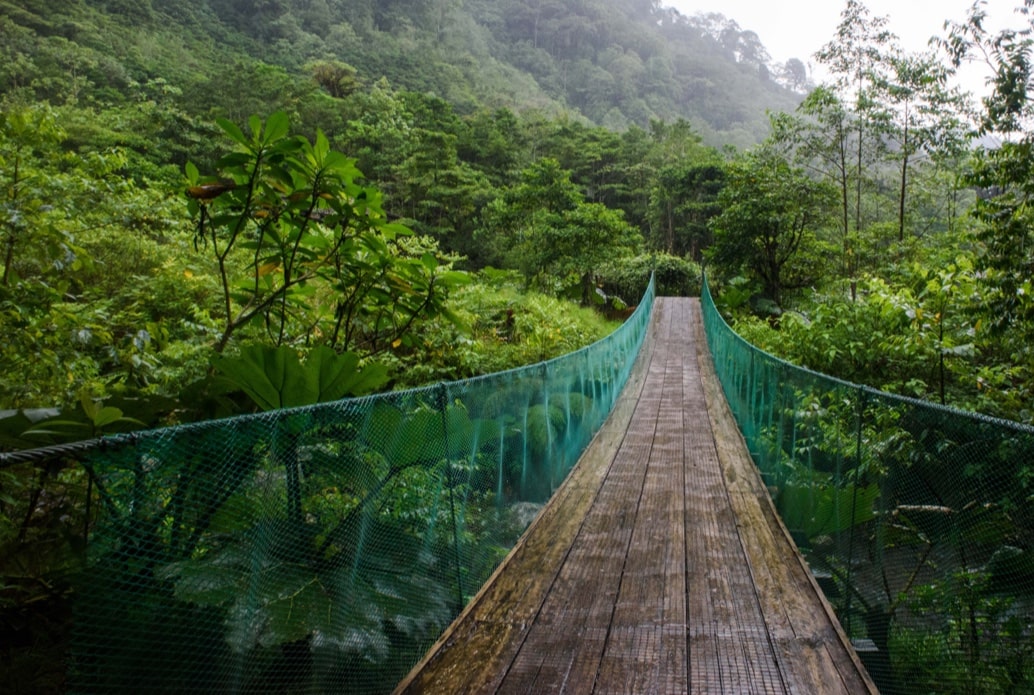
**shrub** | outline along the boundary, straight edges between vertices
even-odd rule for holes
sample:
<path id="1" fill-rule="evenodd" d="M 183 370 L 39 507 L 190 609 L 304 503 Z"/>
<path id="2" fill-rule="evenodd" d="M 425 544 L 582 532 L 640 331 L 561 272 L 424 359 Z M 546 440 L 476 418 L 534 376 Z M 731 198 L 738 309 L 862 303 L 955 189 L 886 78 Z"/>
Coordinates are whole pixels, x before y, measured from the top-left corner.
<path id="1" fill-rule="evenodd" d="M 609 296 L 617 296 L 628 304 L 635 304 L 645 291 L 651 272 L 655 273 L 658 296 L 699 296 L 701 289 L 701 270 L 698 263 L 665 253 L 652 253 L 626 258 L 615 259 L 600 271 L 600 278 L 603 291 Z"/>

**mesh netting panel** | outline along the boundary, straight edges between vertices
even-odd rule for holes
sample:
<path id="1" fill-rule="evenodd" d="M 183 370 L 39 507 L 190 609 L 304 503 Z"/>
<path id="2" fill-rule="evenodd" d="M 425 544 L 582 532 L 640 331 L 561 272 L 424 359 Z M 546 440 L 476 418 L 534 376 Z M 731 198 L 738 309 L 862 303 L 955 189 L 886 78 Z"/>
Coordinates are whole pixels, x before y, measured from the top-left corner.
<path id="1" fill-rule="evenodd" d="M 76 579 L 69 684 L 76 692 L 172 692 L 369 693 L 390 691 L 478 590 L 562 481 L 607 415 L 626 380 L 646 332 L 653 296 L 652 284 L 634 315 L 608 338 L 563 358 L 513 371 L 421 389 L 116 437 L 79 459 L 90 499 L 86 564 Z"/>
<path id="2" fill-rule="evenodd" d="M 797 368 L 749 345 L 733 332 L 717 312 L 705 288 L 704 318 L 708 341 L 727 399 L 777 508 L 882 693 L 1032 693 L 1034 687 L 1034 429 L 883 393 Z"/>

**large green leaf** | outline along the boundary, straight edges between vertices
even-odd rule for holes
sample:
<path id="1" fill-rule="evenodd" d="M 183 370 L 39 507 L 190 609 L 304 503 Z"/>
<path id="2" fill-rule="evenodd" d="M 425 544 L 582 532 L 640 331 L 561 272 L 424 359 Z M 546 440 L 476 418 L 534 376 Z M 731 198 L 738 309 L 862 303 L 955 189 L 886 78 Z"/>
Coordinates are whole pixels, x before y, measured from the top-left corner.
<path id="1" fill-rule="evenodd" d="M 269 143 L 279 140 L 287 136 L 290 128 L 290 124 L 289 119 L 286 113 L 282 111 L 278 111 L 270 116 L 266 122 L 264 138 L 264 142 Z"/>
<path id="2" fill-rule="evenodd" d="M 329 347 L 321 346 L 310 353 L 305 364 L 305 369 L 314 375 L 319 389 L 319 402 L 333 401 L 348 396 L 364 395 L 375 390 L 386 382 L 388 373 L 387 367 L 380 364 L 369 364 L 359 368 L 359 357 L 354 352 L 337 353 Z"/>
<path id="3" fill-rule="evenodd" d="M 877 485 L 835 487 L 829 483 L 800 484 L 788 483 L 780 490 L 778 502 L 781 515 L 790 529 L 803 531 L 808 537 L 845 531 L 855 525 L 869 521 L 873 518 L 875 505 L 880 493 Z"/>
<path id="4" fill-rule="evenodd" d="M 371 392 L 387 380 L 387 368 L 376 363 L 359 367 L 359 357 L 353 353 L 337 353 L 328 347 L 322 346 L 312 351 L 303 364 L 296 351 L 286 346 L 277 347 L 252 345 L 243 348 L 238 355 L 217 357 L 212 365 L 229 380 L 239 387 L 263 410 L 294 407 L 336 400 L 346 396 L 360 395 Z"/>
<path id="5" fill-rule="evenodd" d="M 224 118 L 217 118 L 216 121 L 217 125 L 232 139 L 236 142 L 247 147 L 250 144 L 248 139 L 240 128 L 236 124 L 229 120 Z"/>
<path id="6" fill-rule="evenodd" d="M 377 405 L 371 415 L 371 420 L 366 430 L 370 439 L 369 444 L 378 451 L 394 466 L 405 467 L 420 461 L 433 461 L 444 457 L 445 432 L 441 412 L 429 409 L 422 409 L 407 413 L 388 405 Z"/>
<path id="7" fill-rule="evenodd" d="M 390 657 L 390 639 L 385 625 L 390 622 L 399 633 L 423 639 L 439 632 L 451 617 L 448 588 L 434 579 L 433 558 L 425 552 L 423 542 L 396 526 L 370 519 L 363 539 L 349 535 L 339 557 L 326 565 L 285 560 L 285 542 L 301 543 L 302 552 L 287 553 L 303 557 L 308 546 L 306 538 L 287 539 L 276 522 L 260 522 L 247 533 L 235 534 L 229 544 L 202 557 L 166 565 L 155 572 L 160 580 L 172 582 L 176 599 L 198 605 L 225 609 L 225 640 L 237 654 L 310 638 L 310 648 L 339 654 L 358 654 L 376 663 Z"/>
<path id="8" fill-rule="evenodd" d="M 274 348 L 258 345 L 243 347 L 237 356 L 220 357 L 213 360 L 213 366 L 227 378 L 240 388 L 263 410 L 269 410 L 286 407 L 289 402 L 300 400 L 294 406 L 315 402 L 311 400 L 305 401 L 305 385 L 303 380 L 289 378 L 300 376 L 301 368 L 297 354 L 289 348 Z"/>

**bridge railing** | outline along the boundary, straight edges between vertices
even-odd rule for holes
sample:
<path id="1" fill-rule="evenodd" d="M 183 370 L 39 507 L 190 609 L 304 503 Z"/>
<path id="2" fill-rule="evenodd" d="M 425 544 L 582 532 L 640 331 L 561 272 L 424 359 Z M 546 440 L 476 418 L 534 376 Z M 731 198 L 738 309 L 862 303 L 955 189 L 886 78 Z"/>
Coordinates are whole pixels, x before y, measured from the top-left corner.
<path id="1" fill-rule="evenodd" d="M 995 693 L 1034 692 L 1034 428 L 888 394 L 796 367 L 746 343 L 726 324 L 705 286 L 702 302 L 707 339 L 728 402 L 778 511 L 883 693 Z"/>
<path id="2" fill-rule="evenodd" d="M 627 378 L 647 331 L 654 294 L 652 281 L 634 314 L 605 339 L 563 358 L 481 378 L 313 406 L 110 437 L 84 447 L 71 447 L 49 462 L 9 456 L 0 474 L 39 481 L 23 499 L 0 498 L 6 518 L 26 521 L 20 533 L 3 536 L 6 551 L 25 554 L 26 564 L 52 562 L 54 571 L 43 576 L 62 596 L 60 612 L 70 609 L 74 627 L 64 664 L 55 677 L 75 692 L 389 693 L 482 585 L 563 479 L 608 415 Z M 4 590 L 12 589 L 19 578 L 5 574 Z"/>

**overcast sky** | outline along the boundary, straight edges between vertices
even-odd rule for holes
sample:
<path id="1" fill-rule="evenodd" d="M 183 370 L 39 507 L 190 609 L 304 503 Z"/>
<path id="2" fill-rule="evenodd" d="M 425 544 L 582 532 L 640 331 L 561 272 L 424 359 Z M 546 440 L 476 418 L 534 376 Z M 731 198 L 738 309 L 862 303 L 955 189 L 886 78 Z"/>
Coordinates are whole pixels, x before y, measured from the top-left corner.
<path id="1" fill-rule="evenodd" d="M 674 7 L 684 14 L 718 12 L 736 21 L 740 28 L 756 32 L 774 60 L 779 63 L 795 57 L 816 68 L 813 54 L 834 36 L 847 0 L 662 0 L 662 4 Z M 974 0 L 861 0 L 873 16 L 888 16 L 890 30 L 898 36 L 902 46 L 910 52 L 925 49 L 930 36 L 944 34 L 943 26 L 946 19 L 962 22 L 967 16 Z M 988 0 L 987 9 L 990 28 L 1018 25 L 1014 10 L 1021 0 Z M 967 84 L 968 89 L 976 90 L 983 78 L 971 77 Z"/>

